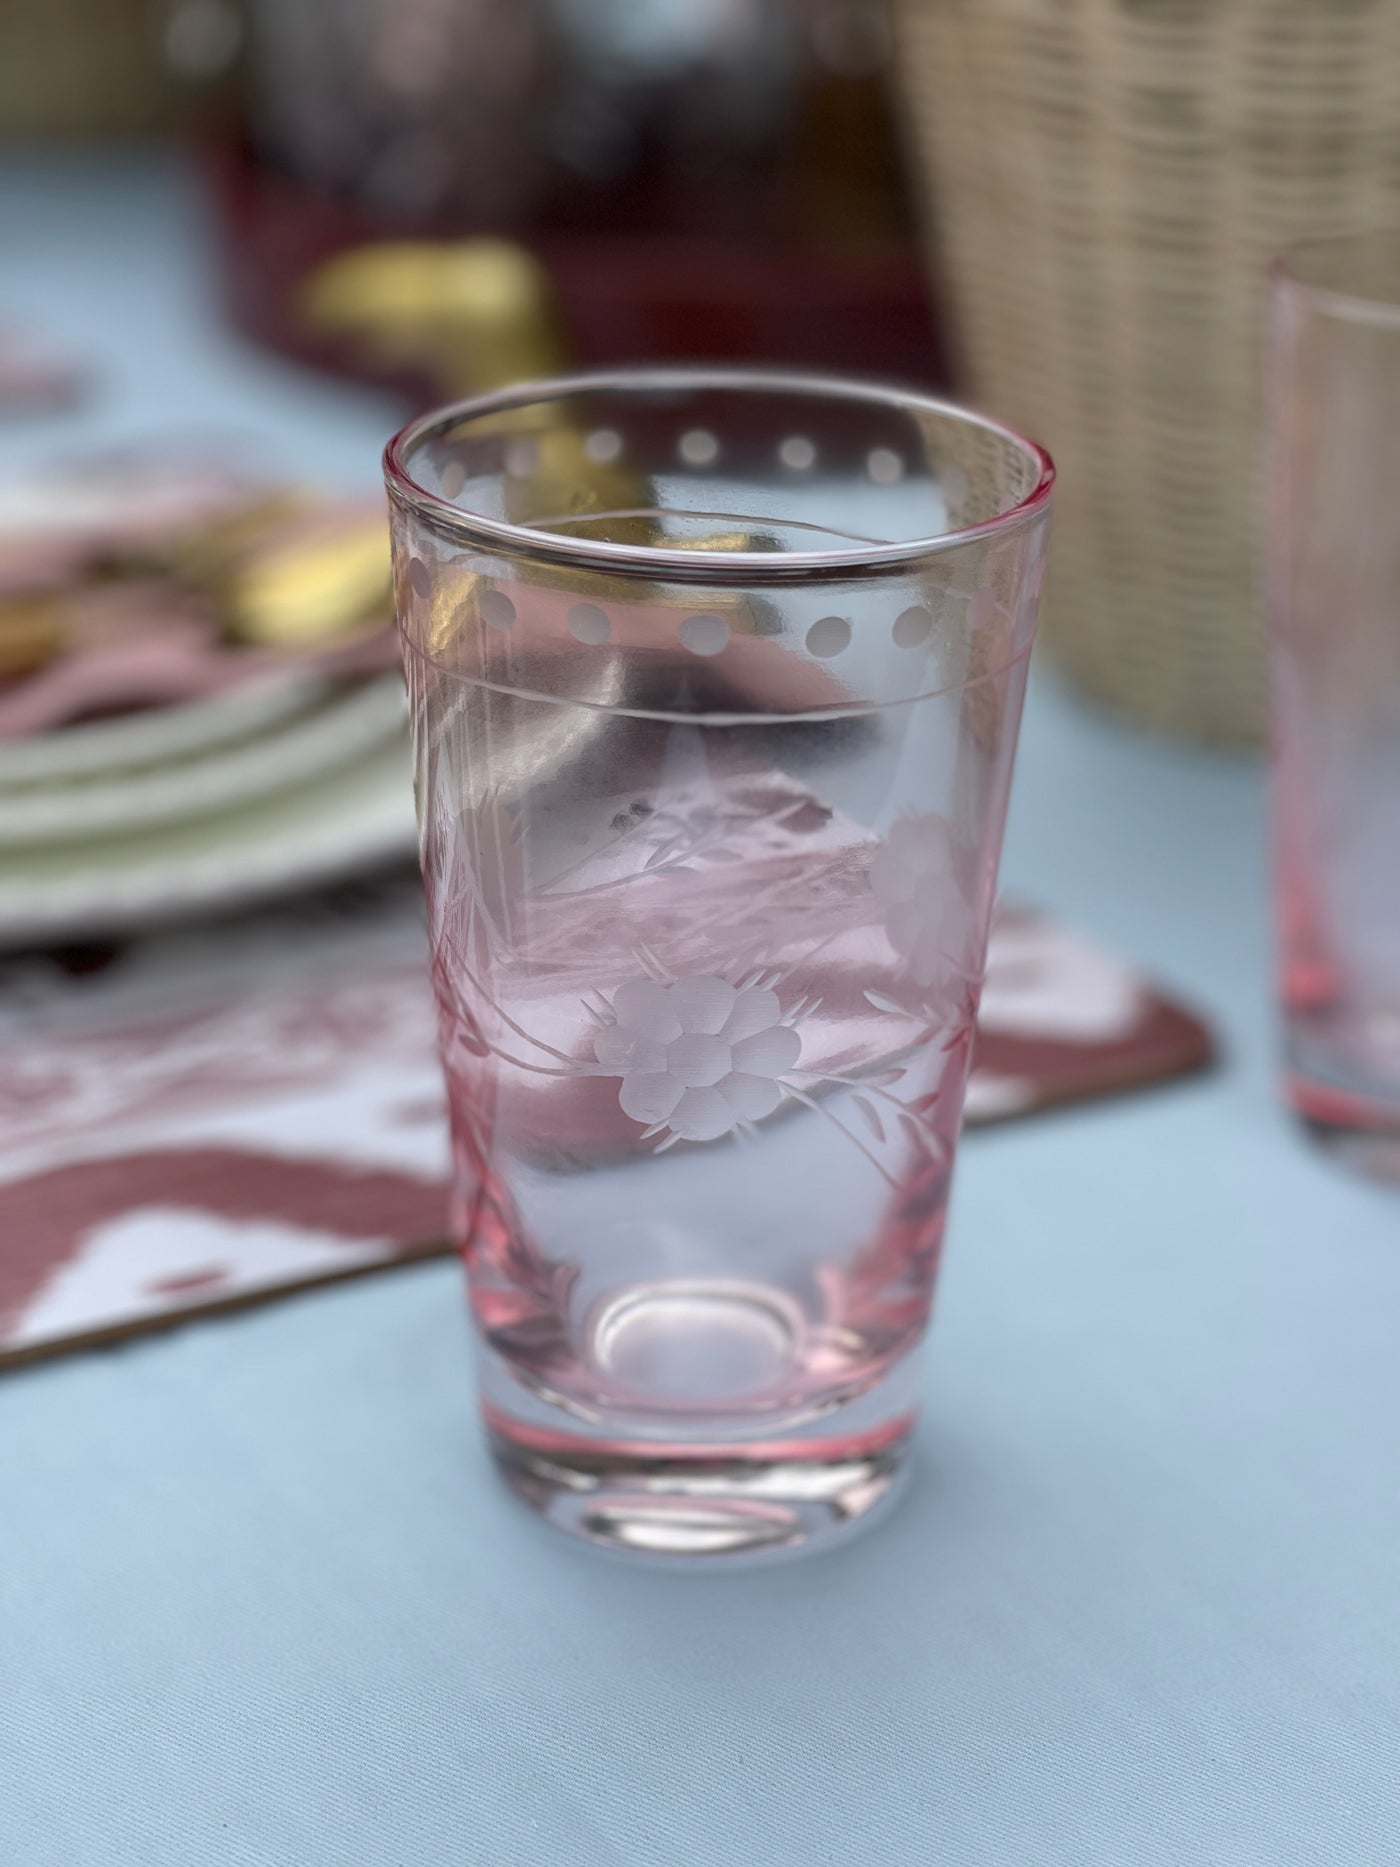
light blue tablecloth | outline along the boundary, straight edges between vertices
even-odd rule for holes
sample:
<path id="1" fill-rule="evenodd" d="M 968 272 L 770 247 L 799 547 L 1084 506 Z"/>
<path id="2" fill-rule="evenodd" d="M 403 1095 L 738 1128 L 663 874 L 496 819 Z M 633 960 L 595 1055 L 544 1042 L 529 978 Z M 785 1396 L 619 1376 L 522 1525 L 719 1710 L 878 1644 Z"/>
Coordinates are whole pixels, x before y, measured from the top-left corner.
<path id="1" fill-rule="evenodd" d="M 1266 1867 L 1400 1858 L 1400 1195 L 1352 1179 L 1303 1145 L 1272 1100 L 1258 770 L 1137 739 L 1040 683 L 1027 726 L 1005 878 L 1146 960 L 1216 1018 L 1229 1054 L 1213 1078 L 970 1138 L 960 1172 L 915 1485 L 883 1528 L 822 1560 L 719 1578 L 635 1573 L 539 1530 L 494 1484 L 477 1440 L 457 1269 L 445 1264 L 400 1273 L 0 1379 L 0 1862 L 6 1867 L 714 1867 L 840 1863 Z M 198 271 L 198 215 L 164 171 L 130 163 L 34 164 L 0 176 L 0 311 L 34 315 L 102 359 L 111 387 L 91 412 L 0 430 L 0 466 L 97 437 L 238 430 L 271 461 L 347 484 L 371 484 L 391 407 L 256 355 L 220 333 Z"/>

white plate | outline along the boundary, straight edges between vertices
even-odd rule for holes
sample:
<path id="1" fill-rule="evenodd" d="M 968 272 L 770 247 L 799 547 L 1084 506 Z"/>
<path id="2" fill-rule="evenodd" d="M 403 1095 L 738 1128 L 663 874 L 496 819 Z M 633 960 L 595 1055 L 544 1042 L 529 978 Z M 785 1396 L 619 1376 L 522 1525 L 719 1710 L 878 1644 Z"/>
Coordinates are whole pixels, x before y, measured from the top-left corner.
<path id="1" fill-rule="evenodd" d="M 301 672 L 272 674 L 200 700 L 147 708 L 112 719 L 80 724 L 22 739 L 0 740 L 0 787 L 92 777 L 116 768 L 132 768 L 206 751 L 268 728 L 306 708 L 325 693 L 330 685 L 323 675 Z"/>
<path id="2" fill-rule="evenodd" d="M 337 879 L 410 855 L 417 847 L 410 758 L 406 738 L 397 736 L 356 762 L 230 810 L 135 835 L 45 844 L 0 852 L 0 944 L 9 946 L 97 937 L 188 914 L 225 910 Z"/>
<path id="3" fill-rule="evenodd" d="M 16 847 L 144 833 L 187 819 L 253 804 L 270 793 L 283 791 L 361 757 L 377 745 L 402 736 L 407 713 L 402 678 L 396 673 L 330 692 L 300 712 L 268 723 L 264 716 L 261 731 L 219 741 L 211 750 L 158 763 L 15 787 L 0 786 L 0 864 Z"/>

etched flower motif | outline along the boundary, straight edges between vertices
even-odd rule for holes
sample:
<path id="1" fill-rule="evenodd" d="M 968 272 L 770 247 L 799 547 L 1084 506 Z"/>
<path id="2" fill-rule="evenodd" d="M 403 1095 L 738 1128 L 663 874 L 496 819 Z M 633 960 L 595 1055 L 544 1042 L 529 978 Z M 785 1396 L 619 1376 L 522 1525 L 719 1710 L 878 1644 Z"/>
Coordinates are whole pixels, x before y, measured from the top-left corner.
<path id="1" fill-rule="evenodd" d="M 653 1130 L 669 1128 L 673 1140 L 708 1141 L 771 1114 L 783 1097 L 778 1078 L 796 1063 L 802 1047 L 799 1033 L 784 1021 L 776 993 L 757 985 L 738 988 L 713 975 L 692 975 L 667 983 L 645 978 L 626 982 L 614 993 L 611 1008 L 615 1021 L 597 1031 L 594 1054 L 606 1073 L 622 1076 L 618 1101 L 624 1113 Z"/>
<path id="2" fill-rule="evenodd" d="M 910 974 L 920 989 L 945 985 L 965 971 L 972 942 L 972 909 L 964 872 L 966 864 L 947 819 L 936 812 L 897 820 L 870 864 L 871 887 L 884 912 L 885 933 L 894 949 L 908 963 Z"/>

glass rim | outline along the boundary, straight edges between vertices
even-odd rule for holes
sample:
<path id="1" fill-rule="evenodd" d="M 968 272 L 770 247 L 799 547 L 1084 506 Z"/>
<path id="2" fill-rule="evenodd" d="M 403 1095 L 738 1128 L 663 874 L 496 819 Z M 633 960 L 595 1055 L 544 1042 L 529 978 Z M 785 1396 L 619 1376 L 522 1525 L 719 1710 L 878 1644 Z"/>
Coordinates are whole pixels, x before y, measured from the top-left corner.
<path id="1" fill-rule="evenodd" d="M 410 421 L 391 438 L 383 453 L 384 474 L 391 498 L 466 543 L 523 559 L 568 564 L 576 568 L 702 584 L 760 581 L 815 581 L 894 572 L 914 562 L 1019 528 L 1047 508 L 1057 472 L 1047 450 L 1009 427 L 967 407 L 919 391 L 843 375 L 738 367 L 699 365 L 614 367 L 531 381 L 431 409 Z M 996 436 L 1021 452 L 1035 472 L 1031 489 L 1011 508 L 974 524 L 911 539 L 817 551 L 733 552 L 625 544 L 572 537 L 469 512 L 424 487 L 409 470 L 408 455 L 437 429 L 591 390 L 678 392 L 684 389 L 758 391 L 825 396 L 952 418 Z"/>
<path id="2" fill-rule="evenodd" d="M 1400 262 L 1400 225 L 1390 223 L 1346 232 L 1311 235 L 1292 242 L 1275 255 L 1269 269 L 1275 286 L 1305 294 L 1327 315 L 1380 328 L 1400 327 L 1400 264 L 1397 268 L 1397 294 L 1393 297 L 1379 296 L 1310 278 L 1301 268 L 1310 257 L 1324 258 L 1329 254 L 1339 254 L 1344 250 L 1391 243 Z"/>

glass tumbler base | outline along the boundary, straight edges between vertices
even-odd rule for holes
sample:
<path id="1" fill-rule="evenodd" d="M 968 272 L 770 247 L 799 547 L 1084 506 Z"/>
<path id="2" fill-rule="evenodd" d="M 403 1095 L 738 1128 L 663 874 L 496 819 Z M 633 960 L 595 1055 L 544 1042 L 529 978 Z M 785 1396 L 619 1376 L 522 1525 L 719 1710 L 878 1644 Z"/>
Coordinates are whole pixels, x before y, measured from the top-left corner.
<path id="1" fill-rule="evenodd" d="M 1400 1185 L 1400 1118 L 1393 1125 L 1379 1124 L 1370 1119 L 1339 1120 L 1334 1103 L 1329 1105 L 1331 1111 L 1325 1118 L 1311 1111 L 1316 1099 L 1299 1093 L 1298 1086 L 1290 1083 L 1290 1099 L 1307 1132 L 1318 1145 L 1347 1166 L 1376 1180 Z M 1368 1118 L 1373 1111 L 1368 1107 L 1365 1112 Z"/>
<path id="2" fill-rule="evenodd" d="M 493 1409 L 488 1425 L 490 1446 L 504 1479 L 517 1496 L 553 1527 L 604 1549 L 635 1556 L 705 1565 L 792 1556 L 827 1547 L 865 1526 L 893 1502 L 905 1473 L 912 1421 L 861 1440 L 771 1443 L 725 1448 L 652 1448 L 636 1442 L 610 1446 L 582 1438 L 545 1444 L 536 1430 L 516 1430 Z"/>
<path id="3" fill-rule="evenodd" d="M 1285 1076 L 1285 1098 L 1312 1138 L 1347 1165 L 1380 1180 L 1400 1183 L 1400 1083 L 1389 1079 L 1383 1086 L 1372 1078 L 1333 1067 L 1304 1067 L 1317 1061 L 1311 1054 L 1299 1059 L 1296 1045 Z"/>

